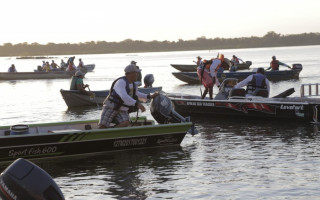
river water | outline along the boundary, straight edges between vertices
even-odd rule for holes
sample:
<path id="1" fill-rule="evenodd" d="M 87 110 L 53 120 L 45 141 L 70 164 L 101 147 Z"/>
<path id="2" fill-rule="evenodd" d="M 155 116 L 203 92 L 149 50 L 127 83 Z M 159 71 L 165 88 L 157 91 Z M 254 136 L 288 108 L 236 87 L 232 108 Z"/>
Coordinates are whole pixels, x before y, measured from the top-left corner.
<path id="1" fill-rule="evenodd" d="M 37 163 L 52 176 L 59 186 L 67 199 L 320 199 L 320 140 L 318 126 L 310 124 L 285 123 L 273 121 L 237 119 L 212 119 L 205 116 L 193 119 L 200 133 L 193 137 L 187 134 L 180 147 L 114 152 L 85 158 L 59 159 Z M 169 64 L 191 64 L 198 54 L 204 58 L 214 58 L 219 51 L 229 58 L 234 54 L 243 59 L 252 61 L 254 67 L 268 67 L 272 56 L 276 55 L 279 60 L 288 64 L 301 63 L 303 67 L 299 80 L 271 82 L 271 97 L 293 86 L 296 91 L 292 96 L 299 96 L 300 85 L 304 83 L 320 83 L 320 46 L 293 47 L 240 49 L 200 51 L 166 52 L 121 54 L 75 55 L 77 62 L 80 57 L 87 64 L 96 63 L 95 71 L 87 74 L 84 82 L 90 85 L 91 90 L 109 89 L 113 80 L 124 74 L 123 68 L 132 60 L 137 61 L 144 75 L 153 74 L 155 78 L 154 86 L 162 86 L 164 92 L 175 92 L 191 94 L 200 94 L 200 85 L 188 85 L 176 79 L 171 73 L 177 71 Z M 66 79 L 54 80 L 34 80 L 0 81 L 1 102 L 0 113 L 0 125 L 10 125 L 24 123 L 37 123 L 75 120 L 96 119 L 100 117 L 101 107 L 95 107 L 68 109 L 61 96 L 59 90 L 69 88 L 70 80 Z M 1 57 L 0 62 L 0 71 L 5 72 L 11 64 L 15 64 L 18 71 L 32 71 L 43 62 L 38 59 L 17 59 L 13 57 Z M 52 57 L 58 65 L 61 59 L 67 60 L 70 55 Z M 143 114 L 151 117 L 150 111 Z"/>

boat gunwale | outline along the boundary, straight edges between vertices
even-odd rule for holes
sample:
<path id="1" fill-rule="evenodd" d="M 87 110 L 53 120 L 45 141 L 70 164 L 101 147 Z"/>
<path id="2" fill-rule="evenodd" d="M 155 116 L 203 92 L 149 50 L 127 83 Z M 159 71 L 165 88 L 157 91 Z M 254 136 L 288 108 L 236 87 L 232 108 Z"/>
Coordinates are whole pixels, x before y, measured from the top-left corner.
<path id="1" fill-rule="evenodd" d="M 169 124 L 155 124 L 154 121 L 152 125 L 134 126 L 127 127 L 113 128 L 100 129 L 80 130 L 68 130 L 56 132 L 48 133 L 43 132 L 37 133 L 33 133 L 21 135 L 10 135 L 9 137 L 27 137 L 35 136 L 39 137 L 43 136 L 60 135 L 70 135 L 76 133 L 93 133 L 91 132 L 105 134 L 110 132 L 115 133 L 128 130 L 132 130 L 147 129 L 162 128 L 179 127 L 190 126 L 191 128 L 192 122 L 175 123 Z M 50 126 L 68 125 L 81 124 L 98 122 L 98 120 L 86 120 L 85 121 L 81 121 L 59 122 L 48 123 L 34 124 L 28 124 L 29 127 L 44 127 L 52 125 Z M 11 126 L 0 126 L 0 130 L 10 129 Z M 0 140 L 2 138 L 9 138 L 5 134 L 4 136 L 0 136 Z"/>
<path id="2" fill-rule="evenodd" d="M 260 101 L 257 99 L 254 100 L 254 101 L 247 99 L 251 97 L 246 98 L 232 99 L 219 100 L 211 99 L 213 100 L 207 99 L 190 99 L 184 98 L 178 97 L 180 98 L 174 97 L 167 97 L 171 100 L 176 101 L 174 100 L 181 101 L 191 101 L 204 102 L 202 101 L 211 102 L 230 102 L 235 103 L 233 102 L 240 103 L 247 103 L 245 102 L 254 103 L 269 103 L 269 102 L 273 104 L 290 104 L 295 103 L 303 105 L 308 105 L 311 103 L 309 102 L 300 102 L 294 101 L 290 102 L 282 101 Z M 244 101 L 239 101 L 240 99 Z M 261 99 L 260 97 L 259 99 Z M 270 99 L 269 97 L 268 99 Z M 248 101 L 245 101 L 246 100 Z"/>

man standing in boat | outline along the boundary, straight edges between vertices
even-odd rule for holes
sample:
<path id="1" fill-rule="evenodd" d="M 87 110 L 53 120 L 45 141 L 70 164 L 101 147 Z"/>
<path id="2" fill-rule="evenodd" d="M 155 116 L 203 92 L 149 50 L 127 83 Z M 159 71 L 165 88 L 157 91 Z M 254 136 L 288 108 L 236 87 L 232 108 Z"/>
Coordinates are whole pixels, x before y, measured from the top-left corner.
<path id="1" fill-rule="evenodd" d="M 200 66 L 202 62 L 202 58 L 199 56 L 195 57 L 197 58 L 197 61 L 192 61 L 195 63 L 196 63 L 197 66 Z"/>
<path id="2" fill-rule="evenodd" d="M 269 93 L 265 96 L 269 96 L 270 92 L 270 88 L 269 81 L 264 74 L 264 68 L 258 68 L 256 74 L 249 75 L 248 77 L 233 87 L 236 88 L 240 88 L 246 86 L 247 86 L 246 93 L 251 96 L 254 96 L 257 91 L 262 89 L 263 90 L 267 90 L 267 93 Z"/>
<path id="3" fill-rule="evenodd" d="M 211 66 L 210 67 L 210 76 L 211 76 L 213 80 L 213 84 L 216 84 L 217 87 L 221 86 L 220 85 L 220 83 L 217 77 L 217 74 L 222 65 L 224 61 L 224 54 L 219 54 L 218 58 L 213 59 L 212 62 Z"/>
<path id="4" fill-rule="evenodd" d="M 288 65 L 279 61 L 280 60 L 277 60 L 275 56 L 272 56 L 272 61 L 270 63 L 270 67 L 265 70 L 269 70 L 271 69 L 272 71 L 277 70 L 279 70 L 279 67 L 280 65 L 288 67 L 290 69 L 292 68 Z"/>
<path id="5" fill-rule="evenodd" d="M 199 62 L 199 64 L 197 68 L 197 73 L 198 77 L 205 88 L 203 94 L 201 89 L 201 99 L 204 99 L 206 96 L 208 92 L 211 99 L 212 99 L 213 91 L 213 83 L 212 79 L 209 74 L 209 69 L 211 61 L 204 60 L 204 62 Z M 199 55 L 198 57 L 200 57 Z"/>
<path id="6" fill-rule="evenodd" d="M 135 64 L 129 64 L 125 69 L 125 76 L 119 78 L 115 80 L 112 84 L 109 94 L 105 100 L 101 115 L 99 122 L 99 128 L 109 128 L 111 123 L 113 121 L 117 124 L 116 127 L 126 127 L 130 125 L 129 114 L 130 112 L 134 112 L 139 109 L 143 112 L 145 111 L 145 107 L 139 102 L 138 98 L 145 100 L 153 98 L 159 94 L 157 92 L 151 95 L 142 93 L 138 91 L 136 86 L 134 82 L 137 81 L 138 74 L 141 70 L 137 68 Z"/>

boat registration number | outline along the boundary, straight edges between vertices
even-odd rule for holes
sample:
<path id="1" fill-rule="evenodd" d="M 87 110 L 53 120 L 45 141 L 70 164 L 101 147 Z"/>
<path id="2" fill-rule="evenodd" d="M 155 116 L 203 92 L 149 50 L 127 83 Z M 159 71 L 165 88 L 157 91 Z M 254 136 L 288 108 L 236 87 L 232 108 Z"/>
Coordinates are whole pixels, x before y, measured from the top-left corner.
<path id="1" fill-rule="evenodd" d="M 213 107 L 216 105 L 212 102 L 187 102 L 186 105 L 189 106 L 200 106 L 209 107 Z"/>

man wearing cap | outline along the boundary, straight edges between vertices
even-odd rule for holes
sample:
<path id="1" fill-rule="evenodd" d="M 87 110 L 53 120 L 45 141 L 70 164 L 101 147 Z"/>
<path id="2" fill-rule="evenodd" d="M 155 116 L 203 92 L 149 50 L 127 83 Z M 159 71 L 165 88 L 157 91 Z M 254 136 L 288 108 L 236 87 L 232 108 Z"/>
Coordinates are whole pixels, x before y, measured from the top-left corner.
<path id="1" fill-rule="evenodd" d="M 195 57 L 197 58 L 197 61 L 192 61 L 195 62 L 197 66 L 200 66 L 202 62 L 202 58 L 199 56 Z"/>
<path id="2" fill-rule="evenodd" d="M 267 89 L 268 93 L 268 97 L 270 93 L 270 88 L 269 81 L 264 74 L 264 68 L 258 68 L 256 74 L 249 75 L 248 77 L 233 87 L 236 88 L 240 88 L 246 86 L 247 86 L 246 93 L 250 96 L 254 95 L 255 91 L 259 89 Z"/>
<path id="3" fill-rule="evenodd" d="M 83 81 L 84 75 L 81 71 L 77 71 L 73 77 L 72 78 L 71 84 L 70 86 L 70 90 L 79 90 L 82 94 L 89 95 L 89 97 L 92 93 L 88 91 L 87 91 L 84 89 L 90 86 L 87 84 L 84 85 Z"/>
<path id="4" fill-rule="evenodd" d="M 142 81 L 142 76 L 141 71 L 142 71 L 141 69 L 139 73 L 138 71 L 137 81 L 140 83 L 136 83 L 140 86 Z M 131 64 L 132 64 L 136 66 L 137 68 L 138 70 L 139 68 L 139 66 L 135 65 L 138 63 L 135 61 L 131 61 L 130 65 Z"/>
<path id="5" fill-rule="evenodd" d="M 143 112 L 145 111 L 145 107 L 139 102 L 138 98 L 146 100 L 153 98 L 159 94 L 157 92 L 151 95 L 149 95 L 139 92 L 134 82 L 137 80 L 138 73 L 142 70 L 137 68 L 134 64 L 129 64 L 125 69 L 125 76 L 119 78 L 115 80 L 112 84 L 108 97 L 105 99 L 99 123 L 99 128 L 109 128 L 112 121 L 113 122 L 117 123 L 116 127 L 126 127 L 130 125 L 129 117 L 129 113 L 137 111 L 139 108 Z"/>

